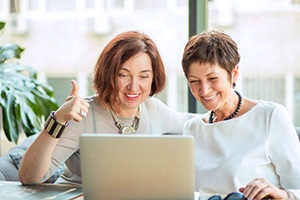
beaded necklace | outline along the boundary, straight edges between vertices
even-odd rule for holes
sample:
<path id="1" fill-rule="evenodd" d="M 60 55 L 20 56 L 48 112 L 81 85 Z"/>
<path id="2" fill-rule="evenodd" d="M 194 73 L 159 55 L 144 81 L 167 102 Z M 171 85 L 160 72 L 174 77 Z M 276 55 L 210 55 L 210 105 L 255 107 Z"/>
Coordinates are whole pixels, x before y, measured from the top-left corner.
<path id="1" fill-rule="evenodd" d="M 111 106 L 110 111 L 112 117 L 115 123 L 115 126 L 119 129 L 119 133 L 122 134 L 136 134 L 136 132 L 139 126 L 140 118 L 141 108 L 141 104 L 138 108 L 138 116 L 135 116 L 133 122 L 132 126 L 130 126 L 120 121 L 114 112 Z"/>
<path id="2" fill-rule="evenodd" d="M 236 110 L 229 116 L 224 119 L 224 121 L 227 120 L 229 120 L 236 116 L 237 114 L 240 110 L 240 109 L 242 102 L 242 97 L 239 92 L 235 90 L 235 92 L 238 96 L 239 100 Z M 213 123 L 213 121 L 214 111 L 211 111 L 209 118 L 209 123 Z"/>

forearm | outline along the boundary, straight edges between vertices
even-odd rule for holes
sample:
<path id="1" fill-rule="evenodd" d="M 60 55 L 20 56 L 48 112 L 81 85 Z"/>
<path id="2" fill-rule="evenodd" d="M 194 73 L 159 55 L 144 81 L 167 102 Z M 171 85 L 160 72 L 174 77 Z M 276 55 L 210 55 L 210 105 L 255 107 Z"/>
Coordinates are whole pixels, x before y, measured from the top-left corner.
<path id="1" fill-rule="evenodd" d="M 55 147 L 58 141 L 58 139 L 54 138 L 50 135 L 49 135 L 44 129 L 32 144 L 25 152 L 21 161 L 19 175 L 20 181 L 24 184 L 34 184 L 41 180 L 47 172 L 50 166 L 51 162 L 51 157 L 53 153 Z"/>

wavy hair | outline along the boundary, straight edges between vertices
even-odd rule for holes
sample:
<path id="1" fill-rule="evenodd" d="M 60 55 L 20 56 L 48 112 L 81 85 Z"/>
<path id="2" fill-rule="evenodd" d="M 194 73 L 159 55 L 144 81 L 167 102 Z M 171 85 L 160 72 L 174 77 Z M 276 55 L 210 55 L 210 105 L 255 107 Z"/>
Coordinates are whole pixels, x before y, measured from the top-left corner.
<path id="1" fill-rule="evenodd" d="M 135 31 L 129 31 L 120 34 L 115 37 L 105 46 L 100 55 L 98 59 L 94 71 L 93 76 L 93 87 L 97 94 L 96 99 L 102 106 L 106 107 L 110 104 L 116 104 L 116 99 L 119 90 L 117 82 L 118 73 L 123 64 L 132 57 L 142 52 L 147 54 L 150 58 L 152 67 L 153 75 L 153 79 L 151 88 L 150 97 L 160 92 L 164 89 L 166 82 L 166 77 L 164 65 L 156 44 L 153 41 L 148 35 Z"/>

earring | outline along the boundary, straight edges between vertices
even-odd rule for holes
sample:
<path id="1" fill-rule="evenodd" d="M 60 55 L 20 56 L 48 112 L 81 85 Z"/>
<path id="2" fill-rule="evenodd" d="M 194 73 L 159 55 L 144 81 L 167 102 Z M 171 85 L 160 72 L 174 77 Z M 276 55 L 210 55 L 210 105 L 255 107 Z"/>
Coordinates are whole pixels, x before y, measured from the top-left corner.
<path id="1" fill-rule="evenodd" d="M 236 83 L 234 81 L 233 86 L 234 89 L 236 87 Z"/>

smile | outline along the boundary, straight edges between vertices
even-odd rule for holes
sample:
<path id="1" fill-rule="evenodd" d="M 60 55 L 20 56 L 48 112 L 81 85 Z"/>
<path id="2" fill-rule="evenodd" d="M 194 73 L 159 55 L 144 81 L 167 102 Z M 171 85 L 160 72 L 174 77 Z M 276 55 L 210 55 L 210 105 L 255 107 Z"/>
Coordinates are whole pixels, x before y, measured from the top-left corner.
<path id="1" fill-rule="evenodd" d="M 210 100 L 216 97 L 217 94 L 214 95 L 210 97 L 203 97 L 204 100 Z"/>
<path id="2" fill-rule="evenodd" d="M 135 98 L 139 96 L 139 94 L 124 94 L 128 97 L 131 98 Z"/>

